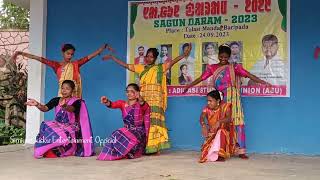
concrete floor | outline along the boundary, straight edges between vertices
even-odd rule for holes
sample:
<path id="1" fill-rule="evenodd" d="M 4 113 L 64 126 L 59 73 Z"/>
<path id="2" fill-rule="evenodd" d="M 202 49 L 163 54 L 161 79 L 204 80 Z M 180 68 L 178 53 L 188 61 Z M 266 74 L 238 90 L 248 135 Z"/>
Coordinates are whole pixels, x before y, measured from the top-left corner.
<path id="1" fill-rule="evenodd" d="M 295 180 L 320 180 L 320 157 L 293 156 L 279 155 L 261 155 L 251 154 L 249 160 L 242 160 L 238 158 L 232 158 L 225 162 L 207 163 L 201 164 L 197 162 L 199 156 L 199 152 L 188 151 L 166 152 L 158 156 L 145 156 L 141 158 L 132 160 L 123 160 L 110 162 L 94 160 L 96 157 L 85 158 L 73 157 L 54 159 L 34 159 L 32 156 L 32 148 L 26 148 L 22 146 L 13 146 L 5 148 L 0 147 L 0 180 L 6 180 L 27 179 L 34 180 L 41 179 L 56 180 L 65 179 L 69 180 L 74 179 L 80 179 L 89 180 L 93 179 L 128 180 L 144 179 L 153 180 L 232 180 L 238 179 L 249 180 L 265 180 L 269 179 L 276 180 Z"/>

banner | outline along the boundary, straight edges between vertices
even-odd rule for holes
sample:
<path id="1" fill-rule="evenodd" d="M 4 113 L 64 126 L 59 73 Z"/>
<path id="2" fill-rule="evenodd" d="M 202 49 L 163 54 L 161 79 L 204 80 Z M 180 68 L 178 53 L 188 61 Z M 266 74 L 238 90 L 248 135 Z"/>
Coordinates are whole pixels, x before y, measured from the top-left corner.
<path id="1" fill-rule="evenodd" d="M 173 66 L 170 70 L 166 72 L 168 91 L 168 96 L 204 96 L 214 88 L 214 81 L 211 77 L 194 87 L 189 89 L 188 93 L 183 93 L 185 85 L 190 83 L 199 77 L 207 70 L 210 65 L 219 63 L 218 52 L 218 47 L 223 44 L 227 44 L 231 49 L 231 55 L 228 63 L 236 63 L 240 64 L 253 75 L 270 83 L 271 87 L 259 84 L 248 78 L 243 77 L 241 80 L 241 91 L 243 96 L 282 97 L 290 97 L 290 78 L 289 43 L 288 8 L 287 0 L 228 0 L 215 1 L 205 0 L 166 0 L 164 1 L 141 1 L 129 2 L 128 35 L 128 43 L 127 62 L 130 64 L 144 64 L 147 49 L 152 47 L 157 48 L 160 54 L 155 63 L 165 63 L 182 54 L 183 50 L 191 43 L 192 47 L 192 51 L 188 57 L 183 59 Z M 132 72 L 128 72 L 127 77 L 127 82 L 138 82 L 139 79 L 138 75 Z"/>

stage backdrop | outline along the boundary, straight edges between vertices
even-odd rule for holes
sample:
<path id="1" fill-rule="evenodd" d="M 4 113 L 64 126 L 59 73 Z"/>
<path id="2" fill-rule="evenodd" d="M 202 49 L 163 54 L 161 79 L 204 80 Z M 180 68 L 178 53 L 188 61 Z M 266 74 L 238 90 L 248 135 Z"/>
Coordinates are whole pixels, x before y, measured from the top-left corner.
<path id="1" fill-rule="evenodd" d="M 299 0 L 290 0 L 291 36 L 291 54 L 290 59 L 291 77 L 290 98 L 242 98 L 245 116 L 247 147 L 249 153 L 275 153 L 320 155 L 319 106 L 320 97 L 314 93 L 320 92 L 319 78 L 320 74 L 320 61 L 314 60 L 314 48 L 320 45 L 320 25 L 315 17 L 320 17 L 320 1 L 316 0 L 303 1 Z M 61 60 L 60 46 L 65 43 L 73 43 L 77 48 L 74 59 L 80 58 L 92 52 L 106 42 L 111 44 L 116 50 L 118 58 L 126 59 L 127 42 L 128 0 L 96 0 L 92 1 L 84 0 L 71 1 L 59 0 L 49 1 L 48 2 L 46 54 L 49 59 Z M 87 103 L 92 125 L 92 129 L 95 137 L 107 138 L 117 128 L 123 127 L 120 110 L 109 110 L 100 103 L 100 97 L 106 95 L 112 100 L 126 99 L 125 89 L 126 83 L 126 70 L 112 61 L 102 61 L 100 55 L 81 68 L 83 87 L 83 98 Z M 201 127 L 199 121 L 201 110 L 206 104 L 206 98 L 191 96 L 183 98 L 168 97 L 168 108 L 166 112 L 166 121 L 173 149 L 194 150 L 200 150 L 203 139 L 201 135 Z M 58 88 L 56 76 L 52 68 L 46 68 L 45 98 L 44 104 L 57 95 Z M 54 112 L 45 113 L 45 120 L 54 119 Z M 107 50 L 102 55 L 108 54 Z"/>
<path id="2" fill-rule="evenodd" d="M 156 47 L 160 53 L 156 63 L 164 63 L 173 59 L 181 54 L 188 45 L 188 43 L 192 43 L 192 50 L 189 57 L 183 59 L 167 72 L 167 83 L 169 96 L 203 96 L 213 89 L 214 80 L 210 78 L 189 90 L 186 94 L 183 94 L 184 86 L 190 83 L 202 74 L 206 69 L 208 65 L 219 63 L 218 56 L 218 47 L 224 44 L 230 46 L 232 51 L 230 59 L 230 63 L 240 63 L 250 72 L 260 78 L 272 84 L 270 88 L 253 82 L 246 78 L 241 79 L 243 96 L 250 96 L 289 97 L 290 93 L 289 46 L 289 41 L 287 21 L 287 0 L 235 0 L 223 1 L 201 0 L 168 0 L 166 1 L 136 1 L 128 3 L 129 12 L 128 25 L 128 44 L 127 61 L 131 64 L 144 64 L 144 57 L 148 48 L 152 47 Z M 128 71 L 127 78 L 127 82 L 138 82 L 138 75 Z"/>

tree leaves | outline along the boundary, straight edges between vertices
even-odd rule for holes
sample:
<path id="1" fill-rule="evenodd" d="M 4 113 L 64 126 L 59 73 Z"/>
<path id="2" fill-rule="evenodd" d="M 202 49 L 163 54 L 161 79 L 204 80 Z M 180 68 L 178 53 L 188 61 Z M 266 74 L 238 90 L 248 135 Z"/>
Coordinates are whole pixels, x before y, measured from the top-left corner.
<path id="1" fill-rule="evenodd" d="M 2 10 L 0 12 L 0 29 L 29 29 L 29 26 L 30 14 L 29 10 L 25 9 L 8 2 L 4 2 L 2 6 Z"/>

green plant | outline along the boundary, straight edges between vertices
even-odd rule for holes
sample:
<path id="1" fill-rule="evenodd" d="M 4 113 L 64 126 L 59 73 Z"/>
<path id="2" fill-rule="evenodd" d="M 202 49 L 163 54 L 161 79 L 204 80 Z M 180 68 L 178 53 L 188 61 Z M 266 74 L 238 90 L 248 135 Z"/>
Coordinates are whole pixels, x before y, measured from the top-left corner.
<path id="1" fill-rule="evenodd" d="M 25 133 L 26 133 L 24 128 L 19 128 L 11 125 L 9 126 L 3 125 L 5 124 L 0 124 L 0 145 L 15 144 L 19 143 L 23 143 L 23 142 L 25 138 Z"/>
<path id="2" fill-rule="evenodd" d="M 4 124 L 5 116 L 5 111 L 3 109 L 2 110 L 0 106 L 0 125 L 3 124 Z"/>
<path id="3" fill-rule="evenodd" d="M 25 9 L 8 2 L 4 2 L 2 5 L 2 9 L 0 12 L 0 28 L 5 29 L 16 29 L 14 28 L 23 29 L 29 29 L 29 17 L 30 15 L 29 10 Z"/>

